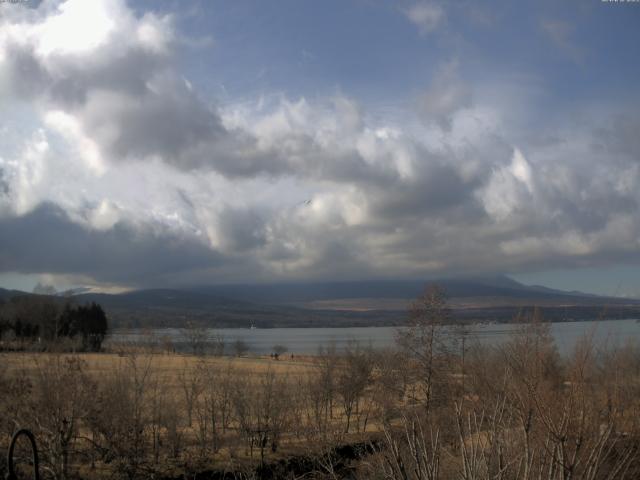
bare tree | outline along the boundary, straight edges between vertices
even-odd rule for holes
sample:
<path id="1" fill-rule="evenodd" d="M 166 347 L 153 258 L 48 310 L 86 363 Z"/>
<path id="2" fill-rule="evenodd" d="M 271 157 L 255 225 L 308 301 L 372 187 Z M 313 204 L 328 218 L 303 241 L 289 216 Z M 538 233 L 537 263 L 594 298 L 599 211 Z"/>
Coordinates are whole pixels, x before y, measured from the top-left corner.
<path id="1" fill-rule="evenodd" d="M 223 356 L 225 352 L 226 345 L 225 340 L 225 336 L 217 332 L 212 335 L 211 341 L 212 343 L 212 352 L 214 356 Z"/>
<path id="2" fill-rule="evenodd" d="M 148 388 L 149 394 L 149 431 L 151 436 L 153 461 L 155 465 L 159 464 L 161 452 L 161 447 L 163 443 L 163 435 L 166 415 L 170 412 L 170 406 L 167 401 L 167 396 L 165 391 L 166 387 L 161 381 L 159 376 L 155 375 L 150 379 Z"/>
<path id="3" fill-rule="evenodd" d="M 272 349 L 276 359 L 280 356 L 288 351 L 288 349 L 286 346 L 279 344 L 275 344 Z"/>
<path id="4" fill-rule="evenodd" d="M 442 356 L 446 351 L 443 339 L 443 326 L 449 321 L 451 316 L 444 291 L 439 285 L 428 285 L 421 296 L 414 301 L 410 308 L 407 328 L 398 330 L 397 342 L 415 364 L 416 380 L 421 388 L 421 398 L 427 411 L 431 406 L 436 385 L 444 379 L 442 370 L 443 360 Z"/>
<path id="5" fill-rule="evenodd" d="M 378 350 L 372 357 L 376 374 L 376 380 L 373 384 L 373 388 L 371 395 L 376 403 L 382 417 L 383 422 L 387 422 L 392 418 L 397 415 L 399 407 L 405 400 L 405 396 L 411 380 L 411 375 L 407 368 L 408 360 L 406 355 L 402 351 L 389 349 L 390 350 Z"/>
<path id="6" fill-rule="evenodd" d="M 206 351 L 209 340 L 208 336 L 208 332 L 206 328 L 191 321 L 186 324 L 184 331 L 184 334 L 187 342 L 193 355 L 203 355 Z"/>
<path id="7" fill-rule="evenodd" d="M 214 453 L 218 451 L 221 445 L 222 439 L 228 428 L 231 418 L 231 389 L 234 370 L 230 363 L 223 369 L 202 363 L 198 366 L 201 371 L 199 375 L 202 380 L 202 392 L 196 405 L 196 414 L 198 418 L 198 436 L 201 450 L 203 454 L 210 448 Z"/>
<path id="8" fill-rule="evenodd" d="M 149 387 L 152 382 L 152 356 L 138 357 L 130 354 L 106 376 L 102 378 L 94 397 L 94 401 L 87 419 L 87 427 L 92 433 L 92 443 L 104 461 L 112 464 L 116 471 L 130 479 L 136 477 L 145 464 L 148 445 L 146 431 L 151 419 L 149 413 Z"/>
<path id="9" fill-rule="evenodd" d="M 437 428 L 425 427 L 426 423 L 417 414 L 408 413 L 402 416 L 400 427 L 395 429 L 388 425 L 383 426 L 383 442 L 373 467 L 384 474 L 383 478 L 397 480 L 437 480 L 441 478 L 441 463 L 442 449 L 440 433 Z"/>
<path id="10" fill-rule="evenodd" d="M 249 351 L 249 346 L 245 341 L 241 339 L 237 339 L 233 344 L 233 349 L 235 353 L 236 356 L 241 357 L 246 355 Z"/>
<path id="11" fill-rule="evenodd" d="M 203 390 L 203 381 L 204 381 L 202 368 L 194 368 L 186 361 L 185 361 L 181 370 L 178 375 L 179 384 L 182 391 L 186 409 L 188 426 L 191 427 L 193 422 L 193 412 L 194 406 Z"/>
<path id="12" fill-rule="evenodd" d="M 333 419 L 333 410 L 336 392 L 337 373 L 338 365 L 338 357 L 335 343 L 331 343 L 325 348 L 319 347 L 318 354 L 315 359 L 317 368 L 320 373 L 319 383 L 326 406 L 324 409 L 325 417 L 325 424 L 328 424 L 329 420 Z"/>
<path id="13" fill-rule="evenodd" d="M 166 437 L 169 448 L 170 456 L 174 459 L 178 458 L 182 450 L 184 439 L 184 433 L 182 428 L 183 422 L 182 411 L 178 399 L 169 397 L 166 401 L 166 405 L 167 409 L 162 418 L 163 422 L 163 427 L 166 432 Z"/>
<path id="14" fill-rule="evenodd" d="M 309 441 L 315 441 L 318 436 L 324 437 L 327 433 L 329 421 L 329 405 L 328 394 L 326 386 L 323 382 L 323 376 L 321 372 L 315 371 L 305 376 L 302 380 L 301 391 L 303 394 L 303 404 L 307 407 L 303 411 L 307 428 L 304 430 L 308 437 Z"/>
<path id="15" fill-rule="evenodd" d="M 289 421 L 289 387 L 287 378 L 278 378 L 270 368 L 266 373 L 262 374 L 256 384 L 251 384 L 245 379 L 236 379 L 233 391 L 232 398 L 235 414 L 241 434 L 246 441 L 251 457 L 256 446 L 259 450 L 261 463 L 264 463 L 266 449 L 270 440 L 273 453 L 277 450 L 280 438 Z"/>
<path id="16" fill-rule="evenodd" d="M 26 398 L 29 406 L 27 424 L 33 422 L 43 455 L 44 467 L 57 479 L 63 480 L 69 478 L 70 456 L 73 452 L 78 438 L 80 426 L 88 412 L 92 383 L 85 374 L 83 362 L 76 356 L 64 358 L 56 355 L 44 364 L 37 360 L 32 394 Z"/>
<path id="17" fill-rule="evenodd" d="M 346 418 L 345 429 L 345 433 L 349 433 L 353 414 L 358 415 L 361 398 L 364 396 L 365 390 L 370 383 L 372 371 L 372 362 L 370 357 L 370 353 L 359 348 L 358 344 L 352 344 L 346 349 L 343 360 L 338 373 L 337 383 L 336 387 L 342 401 L 343 410 Z"/>

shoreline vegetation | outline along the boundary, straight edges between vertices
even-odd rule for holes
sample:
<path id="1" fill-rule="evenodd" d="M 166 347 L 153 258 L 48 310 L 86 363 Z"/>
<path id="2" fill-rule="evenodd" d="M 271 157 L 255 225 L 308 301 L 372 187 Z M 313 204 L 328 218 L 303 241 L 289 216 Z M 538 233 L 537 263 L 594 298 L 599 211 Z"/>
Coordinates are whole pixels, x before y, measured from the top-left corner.
<path id="1" fill-rule="evenodd" d="M 181 328 L 187 321 L 212 328 L 249 328 L 253 325 L 258 328 L 333 328 L 340 327 L 401 326 L 406 323 L 406 308 L 402 310 L 360 310 L 312 309 L 277 306 L 268 306 L 266 312 L 261 312 L 263 306 L 255 307 L 248 313 L 240 311 L 193 312 L 163 308 L 134 310 L 115 308 L 108 309 L 112 327 L 116 329 Z M 636 303 L 611 305 L 605 303 L 585 305 L 540 306 L 536 303 L 517 305 L 452 307 L 453 317 L 456 323 L 512 323 L 518 316 L 537 308 L 548 322 L 611 320 L 634 318 L 640 318 L 640 304 Z"/>
<path id="2" fill-rule="evenodd" d="M 271 356 L 249 356 L 244 344 L 236 344 L 226 352 L 211 347 L 198 326 L 189 328 L 190 353 L 178 354 L 168 345 L 153 350 L 142 345 L 112 345 L 108 351 L 72 353 L 62 337 L 38 351 L 0 352 L 0 449 L 5 450 L 11 434 L 20 427 L 34 431 L 40 451 L 42 479 L 118 478 L 129 479 L 245 478 L 388 479 L 394 480 L 479 479 L 591 480 L 637 478 L 640 471 L 640 348 L 632 342 L 616 347 L 601 346 L 587 333 L 568 356 L 560 356 L 540 309 L 529 313 L 503 344 L 491 346 L 470 342 L 464 325 L 457 326 L 455 342 L 443 341 L 443 328 L 453 317 L 443 291 L 432 285 L 411 305 L 406 328 L 398 331 L 394 349 L 374 350 L 352 343 L 342 352 L 329 345 L 313 355 L 299 355 L 275 344 Z M 4 457 L 0 461 L 0 476 L 7 472 Z M 19 459 L 23 457 L 25 445 L 18 445 Z"/>

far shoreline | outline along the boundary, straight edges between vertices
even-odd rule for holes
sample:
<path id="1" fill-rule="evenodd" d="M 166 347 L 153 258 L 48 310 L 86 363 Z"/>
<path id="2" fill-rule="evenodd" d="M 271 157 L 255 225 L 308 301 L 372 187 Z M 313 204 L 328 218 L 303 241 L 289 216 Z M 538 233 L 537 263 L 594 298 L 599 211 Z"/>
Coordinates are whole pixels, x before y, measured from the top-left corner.
<path id="1" fill-rule="evenodd" d="M 233 342 L 240 340 L 248 344 L 250 352 L 259 355 L 268 355 L 276 344 L 284 345 L 290 352 L 305 355 L 314 354 L 320 349 L 334 344 L 339 351 L 356 342 L 361 348 L 370 346 L 375 349 L 394 348 L 397 330 L 407 326 L 311 327 L 237 328 L 202 328 L 212 340 L 217 334 L 229 349 Z M 626 319 L 590 320 L 580 320 L 549 322 L 551 333 L 561 353 L 568 354 L 579 339 L 591 333 L 599 344 L 607 345 L 613 342 L 640 341 L 640 320 L 633 318 Z M 137 344 L 170 342 L 177 350 L 187 350 L 186 328 L 135 328 L 113 330 L 106 340 L 107 345 L 112 343 Z M 446 325 L 448 337 L 452 339 L 462 334 L 471 344 L 475 341 L 481 344 L 500 344 L 527 322 L 493 323 L 465 324 L 462 329 L 453 324 Z"/>

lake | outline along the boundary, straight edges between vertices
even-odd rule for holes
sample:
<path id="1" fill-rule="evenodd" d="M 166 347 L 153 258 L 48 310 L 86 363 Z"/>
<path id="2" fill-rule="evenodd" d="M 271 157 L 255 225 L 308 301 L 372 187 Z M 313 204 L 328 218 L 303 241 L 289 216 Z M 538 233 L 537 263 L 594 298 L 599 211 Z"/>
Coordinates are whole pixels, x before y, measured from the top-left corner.
<path id="1" fill-rule="evenodd" d="M 395 343 L 396 327 L 354 327 L 350 328 L 289 328 L 255 329 L 226 328 L 208 330 L 209 336 L 222 335 L 227 346 L 237 340 L 241 340 L 247 343 L 252 354 L 270 354 L 274 345 L 284 345 L 291 353 L 306 354 L 316 354 L 319 347 L 335 343 L 337 349 L 342 350 L 351 342 L 356 342 L 361 345 L 376 348 L 392 347 Z M 629 341 L 637 342 L 640 338 L 640 322 L 634 319 L 623 320 L 564 322 L 553 323 L 550 328 L 559 351 L 564 355 L 572 351 L 577 341 L 587 334 L 592 334 L 596 343 L 601 346 L 620 346 Z M 118 330 L 109 335 L 107 342 L 123 343 L 143 343 L 168 337 L 177 350 L 186 350 L 185 330 L 179 329 L 156 329 L 151 331 L 129 330 Z M 509 334 L 520 326 L 516 324 L 480 324 L 468 326 L 468 344 L 476 342 L 483 344 L 498 344 L 509 338 Z M 226 353 L 230 353 L 229 346 Z"/>

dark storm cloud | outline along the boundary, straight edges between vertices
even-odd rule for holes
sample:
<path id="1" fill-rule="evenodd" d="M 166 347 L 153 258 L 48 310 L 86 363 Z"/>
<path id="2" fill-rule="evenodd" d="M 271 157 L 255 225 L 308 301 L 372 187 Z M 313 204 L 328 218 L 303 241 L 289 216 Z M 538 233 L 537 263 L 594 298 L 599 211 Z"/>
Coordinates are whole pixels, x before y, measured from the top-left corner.
<path id="1" fill-rule="evenodd" d="M 436 161 L 423 165 L 415 179 L 388 184 L 386 188 L 371 198 L 374 215 L 389 219 L 410 218 L 420 218 L 450 214 L 457 209 L 464 211 L 469 219 L 479 216 L 483 217 L 485 213 L 478 201 L 473 196 L 476 189 L 481 186 L 481 181 L 477 178 L 466 181 L 462 178 L 459 171 L 451 165 L 441 164 Z"/>
<path id="2" fill-rule="evenodd" d="M 10 191 L 10 185 L 9 181 L 5 176 L 5 174 L 4 169 L 0 168 L 0 199 L 4 196 L 8 195 Z"/>
<path id="3" fill-rule="evenodd" d="M 98 231 L 87 229 L 70 220 L 63 210 L 53 205 L 44 204 L 25 216 L 0 219 L 0 270 L 27 273 L 49 272 L 53 273 L 83 275 L 104 282 L 112 282 L 153 284 L 157 278 L 167 274 L 175 274 L 192 269 L 209 268 L 223 265 L 225 260 L 209 248 L 191 238 L 185 238 L 168 231 L 157 231 L 151 226 L 135 226 L 123 222 L 106 231 Z"/>
<path id="4" fill-rule="evenodd" d="M 5 57 L 4 71 L 7 79 L 12 88 L 14 94 L 28 99 L 36 96 L 48 89 L 47 81 L 49 80 L 46 70 L 36 58 L 32 46 L 28 45 L 9 44 L 4 47 Z"/>
<path id="5" fill-rule="evenodd" d="M 239 252 L 243 252 L 266 245 L 265 222 L 264 217 L 254 210 L 233 208 L 229 207 L 222 211 L 218 217 L 218 224 L 220 235 L 220 243 L 225 247 L 232 251 Z"/>
<path id="6" fill-rule="evenodd" d="M 116 95 L 94 93 L 80 113 L 87 134 L 97 140 L 107 154 L 107 158 L 119 161 L 131 159 L 160 158 L 167 162 L 188 168 L 206 161 L 204 157 L 197 158 L 198 148 L 203 145 L 215 145 L 217 138 L 228 134 L 221 126 L 219 118 L 203 106 L 202 102 L 189 93 L 181 81 L 163 79 L 161 88 L 156 91 L 149 89 L 140 95 L 123 97 Z"/>

